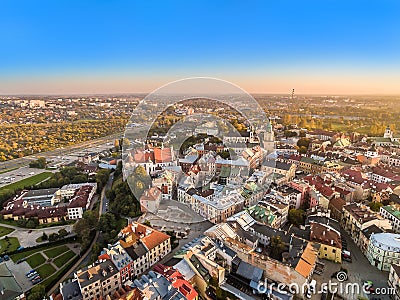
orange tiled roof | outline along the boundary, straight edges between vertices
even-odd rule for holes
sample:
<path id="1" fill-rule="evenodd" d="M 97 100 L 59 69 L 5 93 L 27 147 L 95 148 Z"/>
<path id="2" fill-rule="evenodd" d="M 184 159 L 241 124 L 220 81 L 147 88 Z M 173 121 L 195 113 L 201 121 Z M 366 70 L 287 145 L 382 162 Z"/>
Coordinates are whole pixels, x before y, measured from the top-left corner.
<path id="1" fill-rule="evenodd" d="M 308 278 L 311 274 L 315 265 L 317 259 L 318 253 L 317 248 L 316 250 L 316 245 L 311 243 L 308 243 L 301 257 L 301 258 L 296 266 L 295 270 L 301 275 L 306 278 Z"/>
<path id="2" fill-rule="evenodd" d="M 142 238 L 141 240 L 146 247 L 149 250 L 154 248 L 165 241 L 171 237 L 166 234 L 152 229 L 152 232 L 148 235 Z"/>

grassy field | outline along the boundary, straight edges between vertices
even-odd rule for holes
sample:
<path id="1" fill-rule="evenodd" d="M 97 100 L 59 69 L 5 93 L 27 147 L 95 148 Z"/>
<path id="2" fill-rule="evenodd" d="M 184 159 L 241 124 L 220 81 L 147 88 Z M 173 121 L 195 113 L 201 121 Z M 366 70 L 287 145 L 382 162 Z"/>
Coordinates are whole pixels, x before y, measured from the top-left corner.
<path id="1" fill-rule="evenodd" d="M 12 192 L 13 194 L 16 190 L 35 185 L 44 180 L 51 177 L 53 173 L 49 172 L 45 172 L 38 174 L 13 183 L 7 185 L 1 188 L 0 189 L 0 193 L 7 193 Z"/>
<path id="2" fill-rule="evenodd" d="M 48 258 L 54 258 L 70 250 L 69 249 L 67 246 L 63 245 L 61 246 L 44 251 L 44 252 Z"/>
<path id="3" fill-rule="evenodd" d="M 45 262 L 46 260 L 41 253 L 37 253 L 27 258 L 26 260 L 28 263 L 32 268 L 32 269 L 37 267 Z"/>
<path id="4" fill-rule="evenodd" d="M 31 255 L 41 251 L 52 251 L 52 247 L 45 244 L 37 248 L 29 250 L 27 250 L 23 252 L 14 254 L 10 256 L 13 261 L 15 262 L 20 259 L 25 258 Z M 62 247 L 64 252 L 66 252 L 70 249 L 66 246 L 62 245 L 63 246 L 53 246 L 54 249 Z"/>
<path id="5" fill-rule="evenodd" d="M 0 226 L 0 237 L 7 235 L 12 232 L 14 231 L 14 229 L 2 226 Z"/>
<path id="6" fill-rule="evenodd" d="M 42 265 L 38 268 L 36 270 L 39 274 L 42 279 L 46 278 L 52 275 L 56 272 L 55 268 L 50 264 L 47 263 Z"/>
<path id="7" fill-rule="evenodd" d="M 1 254 L 5 252 L 15 251 L 20 245 L 20 244 L 17 238 L 13 237 L 7 238 L 9 239 L 4 238 L 0 240 L 0 254 Z"/>
<path id="8" fill-rule="evenodd" d="M 55 265 L 59 268 L 60 268 L 64 265 L 70 260 L 74 257 L 75 257 L 75 253 L 71 250 L 58 257 L 53 261 Z"/>

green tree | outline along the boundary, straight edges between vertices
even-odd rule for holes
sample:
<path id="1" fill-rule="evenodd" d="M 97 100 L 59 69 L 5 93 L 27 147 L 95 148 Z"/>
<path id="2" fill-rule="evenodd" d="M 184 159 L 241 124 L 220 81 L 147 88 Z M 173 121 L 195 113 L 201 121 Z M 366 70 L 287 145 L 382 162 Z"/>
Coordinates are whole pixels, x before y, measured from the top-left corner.
<path id="1" fill-rule="evenodd" d="M 101 215 L 99 220 L 98 229 L 103 232 L 108 232 L 112 230 L 113 229 L 117 228 L 118 224 L 116 220 L 115 215 L 112 213 L 107 212 L 107 213 Z"/>
<path id="2" fill-rule="evenodd" d="M 98 258 L 99 255 L 101 251 L 101 245 L 99 243 L 95 243 L 91 251 L 91 254 L 90 263 L 94 263 Z"/>
<path id="3" fill-rule="evenodd" d="M 270 246 L 270 256 L 275 259 L 280 260 L 282 259 L 282 254 L 285 250 L 285 246 L 286 247 L 280 236 L 273 236 L 271 237 Z"/>
<path id="4" fill-rule="evenodd" d="M 108 169 L 101 169 L 96 173 L 95 178 L 98 186 L 98 190 L 100 190 L 106 185 L 109 178 L 110 172 Z"/>
<path id="5" fill-rule="evenodd" d="M 34 286 L 33 286 L 28 295 L 27 300 L 41 300 L 46 296 L 45 287 L 44 285 L 39 284 Z"/>
<path id="6" fill-rule="evenodd" d="M 81 240 L 82 242 L 82 248 L 85 249 L 89 246 L 91 238 L 91 235 L 95 228 L 97 227 L 98 223 L 97 215 L 95 212 L 91 211 L 85 211 L 83 215 L 82 219 L 78 220 L 74 225 L 73 230 Z"/>
<path id="7" fill-rule="evenodd" d="M 65 167 L 61 169 L 60 172 L 62 176 L 62 177 L 67 178 L 70 180 L 74 180 L 73 179 L 79 172 L 77 168 L 75 167 Z"/>
<path id="8" fill-rule="evenodd" d="M 36 161 L 30 162 L 29 165 L 31 168 L 38 168 L 42 169 L 46 168 L 47 162 L 45 158 L 46 157 L 39 157 Z"/>
<path id="9" fill-rule="evenodd" d="M 48 236 L 50 237 L 48 238 L 50 242 L 52 241 L 56 241 L 61 237 L 56 233 L 52 233 Z"/>
<path id="10" fill-rule="evenodd" d="M 62 228 L 58 231 L 58 236 L 59 234 L 60 238 L 63 238 L 68 235 L 68 231 L 66 229 Z"/>
<path id="11" fill-rule="evenodd" d="M 33 219 L 30 219 L 27 221 L 25 226 L 28 228 L 36 228 L 37 224 L 36 223 Z"/>
<path id="12" fill-rule="evenodd" d="M 310 143 L 310 139 L 306 138 L 300 138 L 297 143 L 297 146 L 300 147 L 304 147 L 308 149 Z"/>
<path id="13" fill-rule="evenodd" d="M 151 224 L 149 220 L 146 220 L 142 223 L 145 225 L 149 227 L 151 227 Z"/>
<path id="14" fill-rule="evenodd" d="M 290 223 L 296 226 L 304 225 L 305 219 L 305 211 L 304 211 L 300 209 L 290 209 L 289 212 L 288 219 Z"/>
<path id="15" fill-rule="evenodd" d="M 380 209 L 383 205 L 382 203 L 373 201 L 374 202 L 370 202 L 369 204 L 369 208 L 370 207 L 372 211 L 376 212 L 380 211 Z"/>

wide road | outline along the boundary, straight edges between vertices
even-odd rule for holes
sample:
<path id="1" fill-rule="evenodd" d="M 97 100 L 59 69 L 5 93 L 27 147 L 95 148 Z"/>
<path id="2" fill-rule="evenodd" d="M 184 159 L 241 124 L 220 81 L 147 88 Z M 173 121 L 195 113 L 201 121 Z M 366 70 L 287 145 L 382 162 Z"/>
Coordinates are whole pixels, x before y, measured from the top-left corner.
<path id="1" fill-rule="evenodd" d="M 116 138 L 120 138 L 122 135 L 122 133 L 117 133 L 112 135 L 111 135 L 85 142 L 64 147 L 45 152 L 41 152 L 36 154 L 15 159 L 3 162 L 0 163 L 0 171 L 10 169 L 19 168 L 28 165 L 32 161 L 36 160 L 39 157 L 43 157 L 48 158 L 52 156 L 59 156 L 60 154 L 64 155 L 68 155 L 72 153 L 88 149 L 88 148 L 93 147 L 104 144 L 109 142 L 113 143 Z"/>

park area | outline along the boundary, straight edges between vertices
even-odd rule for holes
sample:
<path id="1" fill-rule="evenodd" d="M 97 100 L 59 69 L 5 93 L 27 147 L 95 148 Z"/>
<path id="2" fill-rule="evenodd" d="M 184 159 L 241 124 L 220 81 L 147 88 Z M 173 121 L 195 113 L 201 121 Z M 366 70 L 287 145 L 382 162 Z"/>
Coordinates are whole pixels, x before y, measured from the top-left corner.
<path id="1" fill-rule="evenodd" d="M 14 230 L 14 229 L 6 227 L 0 225 L 0 238 L 9 234 L 13 232 Z"/>
<path id="2" fill-rule="evenodd" d="M 8 237 L 6 236 L 0 240 L 0 254 L 1 254 L 14 251 L 18 249 L 20 246 L 20 244 L 17 238 L 15 237 Z"/>
<path id="3" fill-rule="evenodd" d="M 34 249 L 29 249 L 9 255 L 16 269 L 26 265 L 28 269 L 34 269 L 40 276 L 42 280 L 41 284 L 47 287 L 54 284 L 54 280 L 58 278 L 62 274 L 74 263 L 80 249 L 79 244 L 60 244 L 56 245 L 44 245 Z M 25 286 L 29 285 L 29 280 L 25 275 L 21 276 L 17 280 L 23 281 L 22 285 Z"/>

